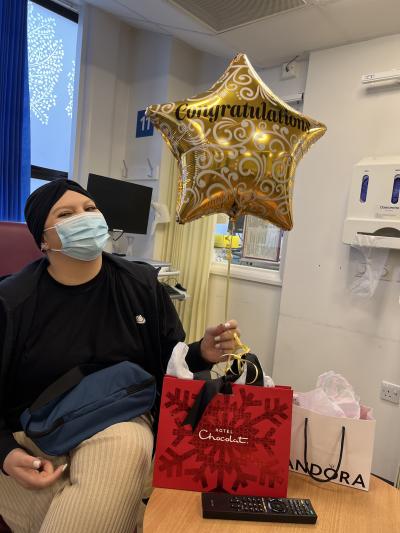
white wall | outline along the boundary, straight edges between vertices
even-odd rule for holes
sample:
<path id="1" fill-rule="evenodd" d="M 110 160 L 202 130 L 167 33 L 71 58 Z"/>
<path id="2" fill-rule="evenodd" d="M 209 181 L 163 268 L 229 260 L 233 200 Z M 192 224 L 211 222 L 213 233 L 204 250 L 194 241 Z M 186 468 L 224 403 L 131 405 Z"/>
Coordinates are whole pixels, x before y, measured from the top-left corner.
<path id="1" fill-rule="evenodd" d="M 244 343 L 250 346 L 252 352 L 257 354 L 267 375 L 272 375 L 273 357 L 278 320 L 281 291 L 281 287 L 239 279 L 232 279 L 230 283 L 229 311 L 227 316 L 238 320 L 241 332 L 241 338 Z M 209 284 L 207 307 L 207 323 L 213 325 L 224 322 L 226 283 L 226 277 L 211 274 Z"/>
<path id="2" fill-rule="evenodd" d="M 305 97 L 304 112 L 326 123 L 329 131 L 310 151 L 299 165 L 294 192 L 294 230 L 289 234 L 273 376 L 277 382 L 290 384 L 297 390 L 308 390 L 314 387 L 317 375 L 331 368 L 343 374 L 353 385 L 364 403 L 374 407 L 377 426 L 373 471 L 393 481 L 400 459 L 400 408 L 379 399 L 380 383 L 383 379 L 400 384 L 400 309 L 399 304 L 400 284 L 395 282 L 380 282 L 376 295 L 368 301 L 351 295 L 349 287 L 356 257 L 342 241 L 342 230 L 350 181 L 353 165 L 362 157 L 400 154 L 398 125 L 400 121 L 400 89 L 398 85 L 367 90 L 360 83 L 361 74 L 388 70 L 397 66 L 400 50 L 400 34 L 360 43 L 312 53 L 310 57 Z M 399 264 L 400 252 L 391 252 L 391 261 Z"/>
<path id="3" fill-rule="evenodd" d="M 85 5 L 80 17 L 82 43 L 76 140 L 72 175 L 85 186 L 89 172 L 121 179 L 126 175 L 139 183 L 153 188 L 152 200 L 159 200 L 159 179 L 142 181 L 148 172 L 148 158 L 155 169 L 161 166 L 163 143 L 158 132 L 151 137 L 135 138 L 137 112 L 152 103 L 165 102 L 169 97 L 171 83 L 175 78 L 174 72 L 170 73 L 173 57 L 177 52 L 171 37 L 132 28 L 115 17 L 93 6 Z M 136 235 L 134 242 L 134 254 L 143 257 L 151 257 L 155 238 L 149 235 L 154 215 L 151 209 L 147 235 Z M 125 171 L 123 160 L 127 167 Z"/>
<path id="4" fill-rule="evenodd" d="M 153 167 L 160 167 L 159 180 L 151 181 L 138 181 L 136 183 L 153 186 L 153 200 L 164 202 L 167 189 L 167 180 L 169 176 L 169 157 L 168 150 L 156 129 L 153 137 L 134 138 L 137 111 L 145 108 L 149 105 L 182 99 L 194 93 L 197 73 L 198 52 L 183 42 L 164 35 L 160 35 L 142 30 L 135 30 L 134 45 L 132 49 L 133 79 L 131 94 L 131 102 L 128 114 L 131 125 L 126 142 L 126 157 L 130 176 L 136 178 L 135 169 L 146 168 L 148 157 Z M 151 209 L 148 234 L 144 236 L 136 236 L 134 245 L 135 255 L 152 258 L 156 235 L 149 234 L 154 215 Z"/>
<path id="5" fill-rule="evenodd" d="M 155 171 L 161 166 L 163 143 L 160 135 L 156 132 L 150 137 L 136 138 L 136 123 L 138 111 L 145 109 L 148 105 L 167 101 L 168 97 L 169 74 L 172 39 L 168 36 L 142 30 L 133 29 L 133 41 L 130 50 L 130 62 L 129 67 L 132 73 L 132 81 L 129 98 L 129 105 L 125 111 L 129 123 L 125 141 L 125 157 L 128 176 L 138 184 L 153 187 L 152 200 L 157 202 L 159 195 L 159 179 L 142 180 L 147 176 L 149 169 L 148 160 Z M 154 212 L 151 208 L 147 235 L 136 235 L 134 239 L 134 254 L 139 257 L 151 258 L 153 254 L 154 239 L 150 234 L 151 227 L 154 217 Z"/>
<path id="6" fill-rule="evenodd" d="M 132 84 L 130 90 L 130 105 L 126 112 L 129 119 L 129 125 L 126 138 L 126 160 L 129 175 L 133 177 L 139 177 L 137 169 L 147 166 L 147 157 L 151 160 L 153 166 L 160 165 L 160 153 L 162 145 L 161 137 L 155 134 L 151 137 L 135 138 L 136 120 L 137 112 L 144 109 L 151 104 L 165 101 L 167 99 L 169 70 L 171 49 L 171 38 L 167 36 L 133 28 L 133 39 L 130 51 L 130 63 L 129 67 L 132 73 Z"/>
<path id="7" fill-rule="evenodd" d="M 130 52 L 132 48 L 132 40 L 133 30 L 121 21 L 90 5 L 85 5 L 80 17 L 80 27 L 82 34 L 81 64 L 77 113 L 77 130 L 74 154 L 73 175 L 81 184 L 86 185 L 89 171 L 107 176 L 120 177 L 122 161 L 125 154 L 125 143 L 128 117 L 126 111 L 129 101 L 129 94 L 132 83 L 131 71 L 129 67 Z"/>

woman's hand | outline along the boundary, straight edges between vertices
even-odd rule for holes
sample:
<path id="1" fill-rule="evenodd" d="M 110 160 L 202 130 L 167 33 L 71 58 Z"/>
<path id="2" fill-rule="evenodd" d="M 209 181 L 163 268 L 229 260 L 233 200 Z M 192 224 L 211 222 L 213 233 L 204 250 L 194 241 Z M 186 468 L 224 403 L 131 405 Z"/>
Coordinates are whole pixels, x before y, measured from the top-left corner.
<path id="1" fill-rule="evenodd" d="M 201 343 L 201 352 L 203 359 L 211 363 L 217 363 L 224 360 L 223 355 L 234 351 L 237 346 L 234 337 L 235 332 L 240 337 L 240 332 L 238 329 L 238 325 L 236 320 L 231 320 L 225 324 L 221 324 L 215 327 L 208 327 L 205 332 L 204 336 Z"/>
<path id="2" fill-rule="evenodd" d="M 57 481 L 61 476 L 67 465 L 62 465 L 55 469 L 52 463 L 46 459 L 35 457 L 30 455 L 24 450 L 20 448 L 14 448 L 6 457 L 3 464 L 3 469 L 7 474 L 18 482 L 22 486 L 27 489 L 42 489 L 48 487 Z"/>

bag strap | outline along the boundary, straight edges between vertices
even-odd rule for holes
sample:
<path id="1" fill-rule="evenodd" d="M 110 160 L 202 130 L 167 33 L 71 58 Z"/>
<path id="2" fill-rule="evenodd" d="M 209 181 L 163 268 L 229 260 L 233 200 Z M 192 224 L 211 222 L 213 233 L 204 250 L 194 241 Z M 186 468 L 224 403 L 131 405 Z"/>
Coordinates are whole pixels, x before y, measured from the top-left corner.
<path id="1" fill-rule="evenodd" d="M 304 458 L 305 468 L 308 474 L 312 479 L 321 483 L 332 481 L 338 477 L 343 455 L 345 434 L 345 426 L 342 426 L 341 431 L 341 437 L 340 450 L 338 462 L 336 467 L 333 472 L 332 476 L 328 477 L 325 479 L 321 479 L 315 476 L 310 470 L 308 464 L 307 458 L 308 438 L 307 427 L 308 429 L 308 419 L 306 416 L 304 426 Z"/>
<path id="2" fill-rule="evenodd" d="M 42 407 L 48 403 L 64 394 L 80 383 L 84 377 L 85 377 L 96 369 L 102 368 L 105 366 L 94 364 L 88 364 L 79 366 L 73 368 L 61 376 L 54 382 L 46 388 L 32 404 L 29 409 L 31 412 Z"/>
<path id="3" fill-rule="evenodd" d="M 210 380 L 212 379 L 211 372 L 210 370 L 203 370 L 193 374 L 193 380 L 206 380 L 204 381 Z"/>
<path id="4" fill-rule="evenodd" d="M 223 377 L 206 381 L 197 395 L 193 405 L 189 410 L 183 422 L 183 425 L 189 424 L 192 428 L 193 432 L 199 423 L 206 408 L 213 398 L 219 393 L 228 394 L 232 394 L 232 387 L 228 377 L 223 375 Z M 231 381 L 235 378 L 231 376 Z"/>

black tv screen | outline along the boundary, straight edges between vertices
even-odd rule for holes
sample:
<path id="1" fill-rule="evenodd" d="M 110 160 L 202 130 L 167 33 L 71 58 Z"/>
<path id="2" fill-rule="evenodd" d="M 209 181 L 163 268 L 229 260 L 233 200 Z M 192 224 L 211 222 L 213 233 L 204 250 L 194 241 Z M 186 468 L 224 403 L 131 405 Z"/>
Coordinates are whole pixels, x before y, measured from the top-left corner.
<path id="1" fill-rule="evenodd" d="M 147 233 L 148 220 L 152 194 L 152 188 L 125 181 L 102 176 L 94 174 L 89 174 L 87 189 L 93 196 L 98 208 L 103 214 L 106 220 L 110 230 L 122 230 L 126 233 L 145 234 Z"/>

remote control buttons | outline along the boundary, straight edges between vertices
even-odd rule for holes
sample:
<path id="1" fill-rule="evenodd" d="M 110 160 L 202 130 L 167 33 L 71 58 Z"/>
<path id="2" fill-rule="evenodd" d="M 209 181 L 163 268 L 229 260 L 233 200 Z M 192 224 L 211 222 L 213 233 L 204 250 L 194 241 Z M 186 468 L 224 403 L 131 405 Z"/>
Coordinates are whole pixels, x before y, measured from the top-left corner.
<path id="1" fill-rule="evenodd" d="M 281 501 L 276 499 L 268 501 L 269 507 L 272 512 L 280 513 L 284 513 L 286 512 L 286 508 L 285 504 Z"/>
<path id="2" fill-rule="evenodd" d="M 287 500 L 290 508 L 290 510 L 293 514 L 300 515 L 308 515 L 306 514 L 312 515 L 314 514 L 309 505 L 308 501 L 306 500 L 299 500 L 293 499 L 291 500 Z"/>
<path id="3" fill-rule="evenodd" d="M 230 505 L 231 509 L 240 512 L 264 512 L 265 510 L 262 502 L 262 498 L 258 497 L 239 496 L 230 498 Z"/>

